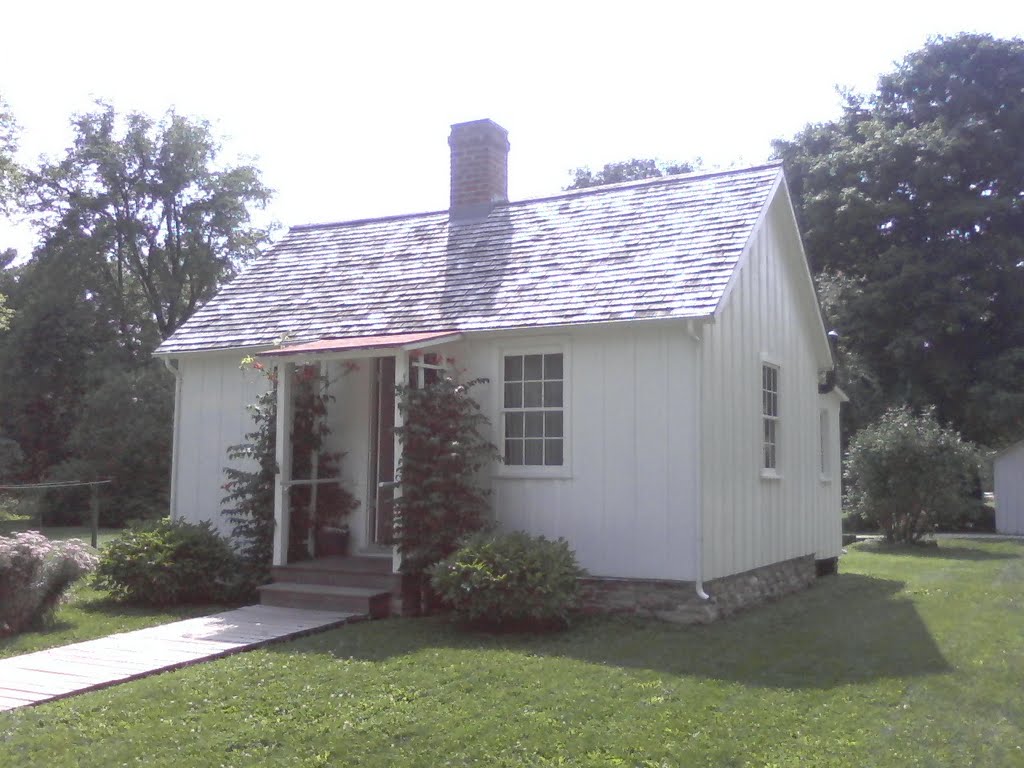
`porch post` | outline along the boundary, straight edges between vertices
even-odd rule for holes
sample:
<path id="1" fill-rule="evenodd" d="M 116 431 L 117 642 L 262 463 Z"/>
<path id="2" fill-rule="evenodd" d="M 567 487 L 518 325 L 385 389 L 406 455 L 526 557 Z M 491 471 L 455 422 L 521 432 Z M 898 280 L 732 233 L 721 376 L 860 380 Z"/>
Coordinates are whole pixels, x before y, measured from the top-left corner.
<path id="1" fill-rule="evenodd" d="M 399 348 L 395 354 L 395 386 L 409 384 L 409 355 L 406 350 Z M 402 455 L 402 443 L 396 431 L 394 438 L 394 455 L 395 479 L 399 478 L 398 474 Z M 394 424 L 396 430 L 404 425 L 403 416 L 399 408 L 399 399 L 395 397 Z M 393 572 L 398 572 L 401 566 L 402 560 L 397 544 L 393 548 Z M 394 490 L 393 498 L 396 499 L 401 496 L 401 485 L 397 485 Z"/>
<path id="2" fill-rule="evenodd" d="M 286 363 L 277 366 L 277 404 L 275 454 L 277 467 L 274 492 L 274 517 L 275 521 L 273 545 L 273 565 L 283 565 L 287 563 L 290 518 L 289 511 L 289 491 L 292 478 L 292 438 L 291 434 L 293 407 L 292 383 L 294 376 L 294 364 Z"/>

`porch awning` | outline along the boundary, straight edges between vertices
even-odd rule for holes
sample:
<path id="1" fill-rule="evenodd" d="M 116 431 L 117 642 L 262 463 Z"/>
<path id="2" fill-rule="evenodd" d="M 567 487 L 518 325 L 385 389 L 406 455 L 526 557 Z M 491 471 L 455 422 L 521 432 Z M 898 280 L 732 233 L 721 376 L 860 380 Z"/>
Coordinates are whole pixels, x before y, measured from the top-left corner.
<path id="1" fill-rule="evenodd" d="M 412 333 L 354 337 L 335 339 L 325 339 L 286 346 L 260 353 L 258 357 L 288 357 L 319 356 L 358 351 L 397 349 L 411 350 L 458 340 L 462 335 L 456 331 L 433 331 Z"/>

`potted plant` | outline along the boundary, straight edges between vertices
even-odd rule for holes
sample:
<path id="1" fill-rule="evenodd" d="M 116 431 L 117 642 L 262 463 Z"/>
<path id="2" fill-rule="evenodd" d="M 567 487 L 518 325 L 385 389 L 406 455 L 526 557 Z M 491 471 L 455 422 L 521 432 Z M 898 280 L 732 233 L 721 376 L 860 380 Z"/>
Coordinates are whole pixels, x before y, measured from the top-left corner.
<path id="1" fill-rule="evenodd" d="M 342 556 L 347 554 L 350 532 L 348 524 L 335 514 L 318 519 L 315 534 L 315 556 L 320 557 Z"/>

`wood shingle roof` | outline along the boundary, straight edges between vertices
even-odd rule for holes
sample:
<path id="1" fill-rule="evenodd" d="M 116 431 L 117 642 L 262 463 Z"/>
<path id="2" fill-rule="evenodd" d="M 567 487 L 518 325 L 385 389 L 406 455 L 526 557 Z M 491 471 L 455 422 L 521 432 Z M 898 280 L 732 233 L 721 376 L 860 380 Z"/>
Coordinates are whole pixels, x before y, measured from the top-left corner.
<path id="1" fill-rule="evenodd" d="M 158 354 L 175 355 L 194 351 L 269 346 L 286 334 L 291 342 L 438 330 L 481 331 L 643 319 L 703 317 L 714 312 L 782 171 L 778 163 L 744 169 L 618 184 L 497 206 L 485 219 L 472 223 L 451 224 L 447 211 L 332 224 L 298 226 L 248 268 L 159 347 Z"/>

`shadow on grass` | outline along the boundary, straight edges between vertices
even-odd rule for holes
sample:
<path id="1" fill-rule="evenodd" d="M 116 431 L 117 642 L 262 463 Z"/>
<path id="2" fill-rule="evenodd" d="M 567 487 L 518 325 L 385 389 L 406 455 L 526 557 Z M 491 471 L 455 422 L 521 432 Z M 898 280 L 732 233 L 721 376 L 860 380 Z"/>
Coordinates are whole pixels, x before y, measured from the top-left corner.
<path id="1" fill-rule="evenodd" d="M 1024 558 L 1024 544 L 1020 545 L 1020 553 L 996 551 L 991 549 L 984 549 L 973 547 L 967 544 L 959 545 L 950 544 L 940 541 L 937 546 L 928 544 L 924 545 L 891 544 L 883 541 L 862 543 L 857 545 L 857 551 L 870 554 L 899 555 L 907 555 L 924 558 L 951 559 L 969 561 L 1010 560 Z"/>
<path id="2" fill-rule="evenodd" d="M 667 674 L 730 681 L 746 685 L 799 689 L 822 689 L 881 678 L 901 678 L 949 672 L 950 668 L 911 601 L 897 596 L 904 583 L 854 574 L 825 578 L 809 591 L 708 626 L 676 626 L 664 623 L 608 618 L 586 618 L 567 631 L 545 636 L 498 635 L 463 632 L 442 617 L 370 622 L 315 636 L 274 648 L 275 653 L 311 652 L 375 662 L 429 651 L 425 659 L 449 649 L 455 658 L 461 651 L 506 653 L 563 658 L 596 665 L 651 670 Z"/>

